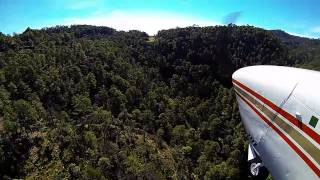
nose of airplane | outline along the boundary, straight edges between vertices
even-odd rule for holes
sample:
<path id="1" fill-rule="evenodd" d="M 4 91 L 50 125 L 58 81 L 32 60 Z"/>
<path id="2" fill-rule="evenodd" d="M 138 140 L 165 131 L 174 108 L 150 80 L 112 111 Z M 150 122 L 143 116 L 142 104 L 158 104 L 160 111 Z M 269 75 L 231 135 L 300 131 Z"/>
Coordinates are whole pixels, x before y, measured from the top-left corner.
<path id="1" fill-rule="evenodd" d="M 241 68 L 237 70 L 232 74 L 232 80 L 240 80 L 241 78 L 242 77 L 243 77 L 246 72 L 245 73 L 246 69 L 245 71 L 246 68 Z"/>
<path id="2" fill-rule="evenodd" d="M 295 68 L 291 68 L 280 66 L 262 65 L 259 65 L 255 66 L 250 66 L 239 69 L 233 73 L 232 78 L 233 81 L 238 81 L 245 85 L 249 86 L 255 89 L 260 89 L 266 91 L 274 91 L 276 87 L 278 90 L 290 88 L 296 84 L 298 79 L 300 79 L 299 75 L 296 72 Z"/>
<path id="3" fill-rule="evenodd" d="M 235 88 L 236 89 L 242 90 L 247 93 L 250 97 L 255 98 L 259 98 L 263 97 L 265 99 L 270 99 L 274 104 L 280 105 L 289 95 L 297 85 L 299 78 L 299 74 L 295 68 L 291 68 L 278 66 L 262 65 L 257 66 L 250 66 L 242 68 L 234 72 L 232 76 L 232 81 Z"/>
<path id="4" fill-rule="evenodd" d="M 241 68 L 235 71 L 232 75 L 232 81 L 235 82 L 233 81 L 238 81 L 244 83 L 245 83 L 252 80 L 255 76 L 259 73 L 255 72 L 255 68 L 253 68 L 258 66 L 249 66 L 247 67 Z"/>

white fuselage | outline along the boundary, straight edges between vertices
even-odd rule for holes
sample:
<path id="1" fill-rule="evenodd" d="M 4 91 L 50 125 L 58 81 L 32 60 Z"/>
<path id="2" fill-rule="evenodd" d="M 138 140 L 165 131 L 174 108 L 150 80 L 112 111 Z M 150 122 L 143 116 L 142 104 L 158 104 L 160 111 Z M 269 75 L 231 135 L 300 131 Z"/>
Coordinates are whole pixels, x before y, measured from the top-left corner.
<path id="1" fill-rule="evenodd" d="M 244 126 L 252 141 L 253 146 L 261 159 L 272 175 L 276 179 L 319 179 L 320 173 L 320 121 L 320 82 L 320 72 L 313 71 L 295 68 L 275 66 L 252 66 L 237 70 L 232 77 L 241 116 Z"/>

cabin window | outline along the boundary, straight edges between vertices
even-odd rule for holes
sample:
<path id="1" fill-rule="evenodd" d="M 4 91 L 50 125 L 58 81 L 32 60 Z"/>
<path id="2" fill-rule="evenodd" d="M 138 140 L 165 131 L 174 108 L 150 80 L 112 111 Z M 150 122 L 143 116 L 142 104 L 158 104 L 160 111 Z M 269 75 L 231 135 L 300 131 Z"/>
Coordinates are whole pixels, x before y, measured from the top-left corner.
<path id="1" fill-rule="evenodd" d="M 311 126 L 315 128 L 318 122 L 318 118 L 317 118 L 314 116 L 312 116 L 309 123 Z"/>

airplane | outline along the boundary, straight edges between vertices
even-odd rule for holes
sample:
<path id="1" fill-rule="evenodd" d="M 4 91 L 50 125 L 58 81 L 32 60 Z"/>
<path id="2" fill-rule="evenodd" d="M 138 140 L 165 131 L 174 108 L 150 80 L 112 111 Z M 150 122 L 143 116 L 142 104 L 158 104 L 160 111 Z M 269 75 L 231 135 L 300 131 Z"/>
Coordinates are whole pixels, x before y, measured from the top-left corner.
<path id="1" fill-rule="evenodd" d="M 297 68 L 280 66 L 262 65 L 250 66 L 242 68 L 233 73 L 232 77 L 232 81 L 236 96 L 242 122 L 250 140 L 248 151 L 248 162 L 249 172 L 252 177 L 261 177 L 265 178 L 266 169 L 270 172 L 271 176 L 275 179 L 305 180 L 320 179 L 320 76 L 320 72 Z"/>

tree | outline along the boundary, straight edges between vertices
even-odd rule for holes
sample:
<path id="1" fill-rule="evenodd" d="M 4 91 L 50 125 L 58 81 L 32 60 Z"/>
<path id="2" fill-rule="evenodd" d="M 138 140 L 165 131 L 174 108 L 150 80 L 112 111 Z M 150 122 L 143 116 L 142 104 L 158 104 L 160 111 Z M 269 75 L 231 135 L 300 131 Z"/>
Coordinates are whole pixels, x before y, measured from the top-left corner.
<path id="1" fill-rule="evenodd" d="M 293 62 L 306 63 L 313 67 L 317 65 L 320 43 L 316 40 L 301 40 L 283 43 L 271 32 L 256 27 L 230 25 L 226 26 L 178 28 L 160 31 L 151 41 L 146 33 L 137 31 L 117 31 L 111 28 L 83 25 L 59 26 L 37 30 L 28 28 L 25 32 L 11 36 L 0 33 L 0 179 L 44 179 L 128 179 L 132 178 L 157 179 L 246 179 L 246 157 L 247 139 L 241 123 L 231 80 L 232 73 L 238 68 L 250 65 L 260 64 L 293 65 Z"/>
<path id="2" fill-rule="evenodd" d="M 79 117 L 87 114 L 91 112 L 92 112 L 92 104 L 90 98 L 87 97 L 82 95 L 78 95 L 71 98 L 73 99 L 72 102 L 75 114 L 76 115 Z"/>

